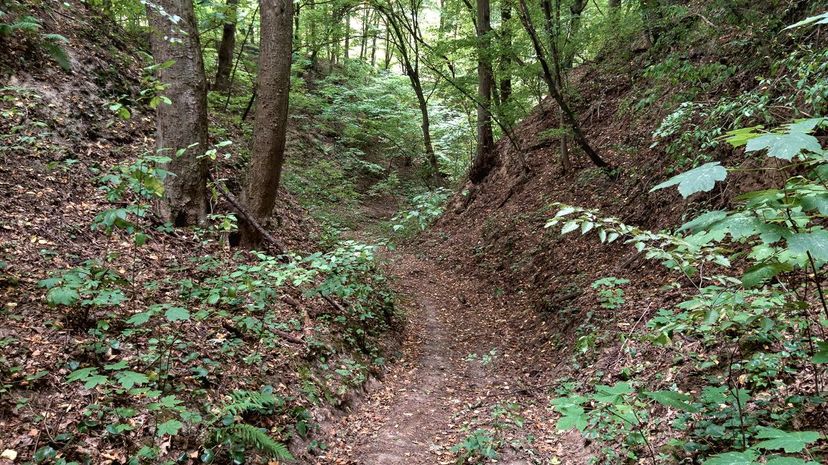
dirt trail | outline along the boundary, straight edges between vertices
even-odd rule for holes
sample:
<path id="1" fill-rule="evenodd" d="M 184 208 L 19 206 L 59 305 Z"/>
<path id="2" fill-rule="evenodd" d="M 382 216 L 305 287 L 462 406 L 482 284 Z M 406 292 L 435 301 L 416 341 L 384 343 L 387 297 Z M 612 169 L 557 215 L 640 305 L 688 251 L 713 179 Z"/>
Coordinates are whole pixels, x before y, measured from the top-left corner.
<path id="1" fill-rule="evenodd" d="M 394 363 L 385 375 L 353 409 L 322 428 L 330 451 L 317 462 L 323 464 L 395 465 L 454 464 L 456 459 L 450 448 L 477 429 L 486 429 L 500 441 L 497 464 L 514 464 L 548 463 L 546 459 L 556 456 L 568 456 L 566 463 L 577 465 L 584 451 L 580 439 L 554 433 L 548 408 L 548 398 L 528 387 L 530 369 L 515 348 L 520 342 L 520 328 L 514 328 L 506 317 L 512 304 L 519 305 L 515 298 L 510 302 L 495 296 L 495 290 L 447 269 L 444 265 L 401 252 L 392 262 L 391 272 L 399 278 L 398 290 L 404 299 L 408 322 L 400 360 Z M 510 414 L 497 416 L 492 409 L 512 405 Z"/>

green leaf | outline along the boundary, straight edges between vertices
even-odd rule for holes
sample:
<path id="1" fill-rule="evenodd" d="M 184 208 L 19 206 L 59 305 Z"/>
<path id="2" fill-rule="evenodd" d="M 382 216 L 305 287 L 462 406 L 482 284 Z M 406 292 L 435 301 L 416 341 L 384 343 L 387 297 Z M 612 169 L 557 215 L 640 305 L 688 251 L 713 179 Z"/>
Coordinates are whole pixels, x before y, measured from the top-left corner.
<path id="1" fill-rule="evenodd" d="M 762 449 L 766 449 L 775 450 L 782 449 L 787 453 L 797 453 L 802 451 L 810 443 L 818 441 L 821 437 L 820 433 L 811 431 L 797 432 L 787 432 L 774 428 L 766 427 L 762 427 L 757 435 L 757 438 L 766 440 L 758 443 L 755 447 Z"/>
<path id="2" fill-rule="evenodd" d="M 690 395 L 674 391 L 657 391 L 653 392 L 645 392 L 644 394 L 659 403 L 666 406 L 689 412 L 697 412 L 698 408 L 691 403 L 691 397 Z"/>
<path id="3" fill-rule="evenodd" d="M 743 452 L 731 452 L 715 455 L 703 462 L 703 465 L 758 465 L 755 460 L 757 456 L 756 451 L 748 450 Z"/>
<path id="4" fill-rule="evenodd" d="M 587 428 L 587 418 L 581 407 L 581 412 L 570 412 L 560 418 L 557 423 L 556 427 L 560 430 L 567 430 L 576 429 L 582 432 Z"/>
<path id="5" fill-rule="evenodd" d="M 821 146 L 817 138 L 811 135 L 799 132 L 794 132 L 786 134 L 766 134 L 748 141 L 746 145 L 746 152 L 752 152 L 767 149 L 769 156 L 789 161 L 804 150 L 817 153 L 821 153 Z"/>
<path id="6" fill-rule="evenodd" d="M 634 390 L 630 384 L 626 382 L 619 382 L 612 386 L 602 385 L 597 385 L 594 397 L 595 400 L 602 403 L 612 404 L 616 404 L 623 401 L 625 395 L 633 393 Z"/>
<path id="7" fill-rule="evenodd" d="M 99 385 L 103 385 L 109 382 L 109 377 L 102 375 L 96 374 L 86 378 L 84 384 L 84 388 L 88 389 L 92 389 Z"/>
<path id="8" fill-rule="evenodd" d="M 809 252 L 814 259 L 821 261 L 828 261 L 828 231 L 822 230 L 818 230 L 807 233 L 794 234 L 787 240 L 789 249 L 792 253 L 801 254 Z"/>
<path id="9" fill-rule="evenodd" d="M 677 231 L 681 232 L 686 230 L 694 232 L 705 229 L 727 217 L 727 212 L 718 210 L 720 211 L 709 211 L 682 225 Z"/>
<path id="10" fill-rule="evenodd" d="M 33 458 L 36 463 L 42 463 L 48 460 L 56 457 L 57 451 L 52 447 L 47 445 L 38 449 L 34 454 Z"/>
<path id="11" fill-rule="evenodd" d="M 189 311 L 183 308 L 179 307 L 170 307 L 165 313 L 165 317 L 168 321 L 172 322 L 190 320 L 190 315 Z"/>
<path id="12" fill-rule="evenodd" d="M 67 287 L 55 287 L 50 289 L 47 295 L 47 301 L 53 305 L 64 305 L 68 306 L 73 305 L 79 301 L 80 296 L 77 290 Z"/>
<path id="13" fill-rule="evenodd" d="M 820 465 L 816 462 L 810 461 L 806 461 L 800 458 L 792 457 L 780 457 L 782 456 L 772 458 L 767 461 L 767 465 Z"/>
<path id="14" fill-rule="evenodd" d="M 815 24 L 819 25 L 822 24 L 828 24 L 828 12 L 815 16 L 809 17 L 803 20 L 786 27 L 782 30 L 787 30 L 796 28 L 801 27 L 806 25 Z"/>
<path id="15" fill-rule="evenodd" d="M 69 374 L 66 381 L 71 382 L 85 380 L 91 376 L 97 374 L 97 368 L 93 367 L 88 367 L 86 368 L 78 369 Z"/>
<path id="16" fill-rule="evenodd" d="M 130 389 L 137 385 L 142 385 L 148 382 L 149 380 L 145 374 L 139 373 L 131 371 L 124 371 L 117 374 L 116 376 L 120 385 L 125 389 Z"/>
<path id="17" fill-rule="evenodd" d="M 789 125 L 789 132 L 804 133 L 811 133 L 819 126 L 825 124 L 828 118 L 822 117 L 812 118 L 800 120 L 796 122 Z"/>
<path id="18" fill-rule="evenodd" d="M 828 363 L 828 341 L 818 342 L 818 350 L 812 358 L 812 363 Z"/>
<path id="19" fill-rule="evenodd" d="M 168 435 L 175 436 L 183 426 L 183 423 L 174 419 L 172 419 L 158 425 L 156 435 L 160 437 L 161 436 Z"/>
<path id="20" fill-rule="evenodd" d="M 569 221 L 562 227 L 561 232 L 562 235 L 576 230 L 580 227 L 579 226 L 578 222 L 574 221 Z"/>
<path id="21" fill-rule="evenodd" d="M 151 312 L 142 312 L 132 315 L 127 321 L 127 323 L 136 326 L 140 326 L 148 322 L 151 317 L 152 317 L 153 313 Z"/>
<path id="22" fill-rule="evenodd" d="M 793 269 L 792 265 L 785 263 L 785 264 L 777 262 L 769 262 L 756 265 L 748 269 L 742 277 L 742 283 L 745 288 L 751 288 L 756 287 L 776 276 L 782 273 L 790 271 Z"/>
<path id="23" fill-rule="evenodd" d="M 678 185 L 678 189 L 681 195 L 686 198 L 693 194 L 700 192 L 707 192 L 713 189 L 717 181 L 721 181 L 725 179 L 727 175 L 727 170 L 721 166 L 719 162 L 710 162 L 696 168 L 673 177 L 666 181 L 653 187 L 650 192 L 672 186 Z"/>
<path id="24" fill-rule="evenodd" d="M 126 300 L 126 297 L 123 292 L 119 289 L 107 289 L 100 291 L 96 297 L 92 300 L 92 304 L 98 306 L 114 306 L 119 304 Z"/>

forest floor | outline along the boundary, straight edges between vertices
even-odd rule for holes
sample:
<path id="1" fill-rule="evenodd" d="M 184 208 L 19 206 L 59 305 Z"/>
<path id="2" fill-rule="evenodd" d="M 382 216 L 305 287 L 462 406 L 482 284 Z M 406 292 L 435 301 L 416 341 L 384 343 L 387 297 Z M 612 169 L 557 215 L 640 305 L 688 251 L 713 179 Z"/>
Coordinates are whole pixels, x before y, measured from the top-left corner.
<path id="1" fill-rule="evenodd" d="M 416 245 L 395 252 L 388 270 L 396 278 L 407 321 L 401 357 L 393 364 L 380 382 L 369 383 L 366 395 L 339 417 L 321 426 L 330 451 L 317 462 L 327 464 L 450 464 L 465 452 L 473 457 L 489 444 L 497 450 L 498 464 L 554 463 L 554 457 L 564 457 L 567 464 L 587 463 L 583 442 L 578 434 L 555 432 L 543 386 L 533 386 L 528 380 L 532 370 L 522 357 L 521 334 L 523 323 L 510 318 L 511 309 L 520 304 L 513 296 L 507 299 L 482 282 L 451 269 L 445 264 L 416 252 Z M 465 441 L 475 450 L 451 450 Z"/>

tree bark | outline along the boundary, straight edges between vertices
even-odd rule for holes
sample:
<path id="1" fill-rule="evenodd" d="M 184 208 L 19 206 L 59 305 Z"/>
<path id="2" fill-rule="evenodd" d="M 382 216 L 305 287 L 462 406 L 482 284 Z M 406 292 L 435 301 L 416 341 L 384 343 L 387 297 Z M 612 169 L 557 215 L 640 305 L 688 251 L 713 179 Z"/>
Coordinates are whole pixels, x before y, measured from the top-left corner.
<path id="1" fill-rule="evenodd" d="M 438 161 L 433 146 L 430 133 L 430 121 L 426 99 L 419 73 L 419 60 L 417 49 L 409 49 L 408 38 L 405 31 L 416 33 L 416 21 L 411 21 L 415 24 L 402 25 L 398 22 L 408 20 L 402 17 L 404 13 L 398 16 L 396 12 L 385 9 L 378 10 L 384 15 L 389 32 L 394 35 L 396 46 L 400 56 L 400 61 L 415 93 L 422 118 L 421 125 L 426 158 L 432 169 L 433 176 L 438 179 L 443 176 L 439 169 Z M 386 60 L 386 65 L 390 59 L 390 46 Z M 413 44 L 417 44 L 416 36 Z"/>
<path id="2" fill-rule="evenodd" d="M 360 60 L 365 61 L 367 50 L 368 33 L 369 29 L 368 25 L 370 20 L 369 13 L 369 9 L 366 7 L 364 10 L 362 20 L 362 32 L 360 44 Z"/>
<path id="3" fill-rule="evenodd" d="M 350 18 L 350 12 L 345 13 L 345 27 L 344 48 L 344 52 L 343 56 L 344 60 L 349 60 L 350 40 L 351 31 Z"/>
<path id="4" fill-rule="evenodd" d="M 257 86 L 258 101 L 254 124 L 253 149 L 244 200 L 247 209 L 258 223 L 264 225 L 272 213 L 276 200 L 284 158 L 290 82 L 290 73 L 292 53 L 292 38 L 293 0 L 260 0 L 261 16 L 261 32 L 258 81 Z M 253 225 L 242 222 L 240 228 L 242 246 L 255 247 L 261 243 L 262 235 Z"/>
<path id="5" fill-rule="evenodd" d="M 385 39 L 384 61 L 383 68 L 385 71 L 389 70 L 393 52 L 390 41 L 390 28 L 386 19 L 385 24 L 386 24 Z"/>
<path id="6" fill-rule="evenodd" d="M 529 36 L 536 54 L 543 70 L 543 76 L 550 96 L 555 100 L 563 114 L 563 118 L 570 127 L 575 141 L 584 151 L 593 163 L 598 167 L 609 170 L 611 167 L 590 145 L 583 133 L 573 111 L 569 107 L 564 98 L 563 94 L 559 91 L 558 84 L 555 80 L 555 75 L 550 67 L 539 38 L 532 22 L 525 0 L 520 0 L 520 15 L 523 25 Z M 559 66 L 554 67 L 558 70 Z"/>
<path id="7" fill-rule="evenodd" d="M 163 167 L 173 174 L 164 179 L 164 197 L 159 207 L 159 215 L 177 227 L 199 224 L 207 213 L 207 161 L 198 157 L 207 150 L 207 121 L 206 80 L 201 53 L 192 0 L 159 0 L 156 7 L 148 7 L 148 19 L 152 29 L 151 42 L 155 61 L 160 64 L 173 60 L 172 66 L 159 71 L 158 78 L 167 86 L 163 94 L 173 103 L 159 105 L 157 109 L 157 125 L 156 147 L 172 160 Z M 175 24 L 171 19 L 171 15 L 182 18 Z"/>
<path id="8" fill-rule="evenodd" d="M 375 17 L 373 26 L 372 31 L 371 58 L 371 64 L 372 70 L 376 65 L 376 60 L 377 44 L 379 21 L 379 15 L 374 15 Z"/>
<path id="9" fill-rule="evenodd" d="M 230 77 L 233 59 L 233 54 L 235 47 L 235 41 L 237 17 L 237 8 L 238 0 L 227 0 L 226 13 L 226 19 L 223 28 L 222 37 L 218 51 L 218 59 L 214 90 L 221 92 L 225 92 L 229 91 L 230 83 Z"/>
<path id="10" fill-rule="evenodd" d="M 511 19 L 511 4 L 510 0 L 501 0 L 501 51 L 499 71 L 500 83 L 499 81 L 500 101 L 502 117 L 507 125 L 512 126 L 514 122 L 508 107 L 512 92 L 511 68 L 512 64 L 512 33 L 509 23 Z"/>
<path id="11" fill-rule="evenodd" d="M 478 90 L 477 113 L 477 146 L 475 158 L 470 169 L 469 178 L 475 185 L 482 182 L 497 164 L 497 154 L 494 149 L 493 133 L 490 110 L 493 81 L 493 74 L 491 60 L 491 47 L 489 33 L 491 29 L 490 22 L 490 0 L 477 0 L 477 15 L 478 57 Z"/>

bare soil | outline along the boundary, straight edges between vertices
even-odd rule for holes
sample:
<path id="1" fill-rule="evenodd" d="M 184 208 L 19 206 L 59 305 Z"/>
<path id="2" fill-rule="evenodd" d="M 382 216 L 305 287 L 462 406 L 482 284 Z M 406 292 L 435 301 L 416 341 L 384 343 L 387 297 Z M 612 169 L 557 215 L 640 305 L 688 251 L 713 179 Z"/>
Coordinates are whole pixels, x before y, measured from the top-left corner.
<path id="1" fill-rule="evenodd" d="M 319 464 L 455 464 L 455 454 L 451 449 L 476 429 L 487 429 L 499 444 L 499 464 L 526 464 L 561 456 L 570 464 L 586 463 L 582 438 L 576 435 L 558 434 L 549 420 L 548 400 L 534 382 L 534 371 L 526 364 L 521 340 L 525 322 L 514 318 L 522 304 L 519 298 L 500 296 L 495 289 L 438 261 L 405 250 L 393 258 L 389 271 L 398 278 L 398 290 L 404 298 L 408 322 L 400 359 L 391 366 L 381 382 L 370 383 L 367 395 L 342 415 L 322 427 L 330 451 L 319 458 Z M 493 408 L 514 404 L 514 418 L 493 418 Z M 517 417 L 525 422 L 519 427 Z"/>

